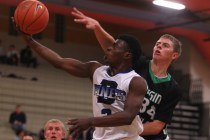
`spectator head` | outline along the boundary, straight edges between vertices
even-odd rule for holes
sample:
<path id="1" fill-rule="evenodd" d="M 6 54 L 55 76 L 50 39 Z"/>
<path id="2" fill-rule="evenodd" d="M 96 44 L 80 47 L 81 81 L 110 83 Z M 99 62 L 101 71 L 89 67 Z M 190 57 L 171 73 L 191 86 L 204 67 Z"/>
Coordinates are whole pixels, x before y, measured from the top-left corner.
<path id="1" fill-rule="evenodd" d="M 21 138 L 25 135 L 25 131 L 23 129 L 18 129 L 15 133 L 17 134 L 15 135 Z"/>
<path id="2" fill-rule="evenodd" d="M 21 105 L 16 105 L 16 107 L 15 112 L 18 113 L 22 112 L 21 107 Z"/>
<path id="3" fill-rule="evenodd" d="M 48 121 L 47 122 L 44 127 L 44 136 L 46 140 L 56 139 L 57 140 L 61 140 L 65 138 L 65 127 L 64 125 L 60 120 L 56 119 L 52 119 Z"/>

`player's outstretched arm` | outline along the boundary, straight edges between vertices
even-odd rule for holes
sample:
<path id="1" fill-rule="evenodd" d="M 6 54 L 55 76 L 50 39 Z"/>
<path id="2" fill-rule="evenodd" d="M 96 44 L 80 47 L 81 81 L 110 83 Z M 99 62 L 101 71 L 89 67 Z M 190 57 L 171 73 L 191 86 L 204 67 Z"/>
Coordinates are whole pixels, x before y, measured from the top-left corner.
<path id="1" fill-rule="evenodd" d="M 32 36 L 21 31 L 17 24 L 15 23 L 14 18 L 15 17 L 11 17 L 11 19 L 13 23 L 14 28 L 20 33 L 28 45 L 30 47 L 38 54 L 44 59 L 46 60 L 50 63 L 57 68 L 63 69 L 72 75 L 79 77 L 88 77 L 92 79 L 93 74 L 96 68 L 100 66 L 101 66 L 101 64 L 95 61 L 92 61 L 84 63 L 78 60 L 71 58 L 63 58 L 58 54 L 52 50 L 44 46 L 38 42 L 33 39 Z"/>
<path id="2" fill-rule="evenodd" d="M 115 40 L 109 33 L 104 30 L 98 21 L 92 18 L 85 15 L 80 11 L 76 8 L 73 8 L 72 15 L 76 18 L 73 20 L 77 23 L 83 24 L 85 25 L 87 29 L 93 30 L 95 34 L 97 39 L 101 46 L 104 51 L 106 51 L 107 47 L 111 46 L 115 41 Z"/>
<path id="3" fill-rule="evenodd" d="M 78 60 L 71 58 L 63 58 L 58 54 L 52 50 L 44 46 L 35 40 L 29 35 L 22 33 L 22 35 L 27 44 L 38 54 L 44 59 L 57 68 L 63 69 L 72 75 L 79 77 L 91 77 L 94 71 L 100 64 L 96 62 L 88 62 L 84 63 Z"/>

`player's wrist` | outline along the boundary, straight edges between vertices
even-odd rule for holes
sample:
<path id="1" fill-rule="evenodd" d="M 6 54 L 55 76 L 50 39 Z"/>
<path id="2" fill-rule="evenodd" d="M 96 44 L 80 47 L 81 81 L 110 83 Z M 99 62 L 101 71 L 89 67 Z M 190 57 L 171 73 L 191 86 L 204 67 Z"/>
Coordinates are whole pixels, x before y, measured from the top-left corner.
<path id="1" fill-rule="evenodd" d="M 31 42 L 33 40 L 31 36 L 26 34 L 23 34 L 24 39 L 28 42 Z"/>
<path id="2" fill-rule="evenodd" d="M 102 28 L 99 22 L 97 22 L 94 26 L 94 31 L 97 32 L 102 30 Z"/>

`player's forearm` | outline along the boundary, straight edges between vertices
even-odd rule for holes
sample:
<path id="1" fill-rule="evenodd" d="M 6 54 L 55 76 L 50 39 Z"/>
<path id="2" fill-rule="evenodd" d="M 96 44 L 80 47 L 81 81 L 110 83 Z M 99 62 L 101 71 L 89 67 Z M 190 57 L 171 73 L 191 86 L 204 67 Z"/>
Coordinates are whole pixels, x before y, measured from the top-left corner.
<path id="1" fill-rule="evenodd" d="M 46 47 L 36 41 L 31 37 L 26 35 L 24 35 L 24 39 L 29 46 L 38 54 L 43 58 L 56 67 L 59 67 L 60 62 L 61 58 L 58 54 Z"/>
<path id="2" fill-rule="evenodd" d="M 164 127 L 165 123 L 158 121 L 154 120 L 156 121 L 146 123 L 142 126 L 144 126 L 144 131 L 139 135 L 144 136 L 151 135 L 155 135 L 159 134 Z"/>
<path id="3" fill-rule="evenodd" d="M 94 32 L 98 41 L 100 44 L 104 52 L 105 50 L 106 52 L 107 47 L 111 46 L 115 41 L 115 39 L 107 32 L 102 28 L 100 24 L 98 26 L 97 24 L 94 30 Z"/>

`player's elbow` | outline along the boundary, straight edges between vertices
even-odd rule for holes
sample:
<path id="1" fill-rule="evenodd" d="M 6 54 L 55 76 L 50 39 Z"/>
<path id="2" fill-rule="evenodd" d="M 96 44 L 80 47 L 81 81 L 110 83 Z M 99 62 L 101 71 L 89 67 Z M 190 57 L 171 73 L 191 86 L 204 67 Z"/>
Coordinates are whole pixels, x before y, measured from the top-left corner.
<path id="1" fill-rule="evenodd" d="M 128 115 L 125 120 L 125 125 L 131 125 L 133 121 L 135 116 L 132 115 Z"/>
<path id="2" fill-rule="evenodd" d="M 158 135 L 162 130 L 164 128 L 160 127 L 158 127 L 158 126 L 154 128 L 154 135 Z"/>
<path id="3" fill-rule="evenodd" d="M 131 125 L 132 123 L 133 122 L 129 119 L 125 120 L 124 124 L 125 122 L 125 125 Z"/>
<path id="4" fill-rule="evenodd" d="M 155 121 L 156 123 L 154 126 L 156 127 L 153 127 L 153 134 L 156 135 L 158 134 L 164 129 L 165 123 L 164 123 L 160 121 Z"/>
<path id="5" fill-rule="evenodd" d="M 53 61 L 52 64 L 55 68 L 60 69 L 64 68 L 63 67 L 62 57 L 61 59 L 60 57 L 57 61 Z"/>

